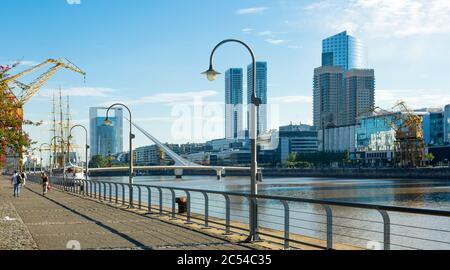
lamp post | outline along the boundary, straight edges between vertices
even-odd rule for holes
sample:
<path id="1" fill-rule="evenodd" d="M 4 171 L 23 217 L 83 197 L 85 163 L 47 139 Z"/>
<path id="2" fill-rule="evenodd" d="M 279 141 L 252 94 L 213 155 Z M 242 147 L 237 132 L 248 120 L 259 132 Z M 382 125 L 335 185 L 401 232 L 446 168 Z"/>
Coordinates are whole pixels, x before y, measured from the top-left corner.
<path id="1" fill-rule="evenodd" d="M 202 73 L 202 74 L 206 75 L 208 80 L 213 81 L 220 73 L 214 70 L 213 65 L 213 60 L 216 50 L 222 45 L 226 43 L 237 43 L 243 45 L 247 49 L 250 54 L 252 59 L 253 75 L 253 86 L 250 104 L 250 113 L 251 125 L 249 125 L 249 133 L 251 145 L 251 193 L 249 220 L 250 233 L 246 241 L 251 242 L 260 240 L 258 233 L 258 218 L 257 216 L 258 212 L 256 200 L 255 196 L 258 194 L 257 179 L 257 147 L 256 143 L 257 135 L 257 107 L 261 104 L 261 100 L 256 96 L 256 59 L 251 47 L 242 41 L 235 39 L 226 39 L 217 44 L 210 55 L 210 65 L 208 70 Z"/>
<path id="2" fill-rule="evenodd" d="M 81 125 L 75 125 L 73 126 L 72 126 L 69 133 L 68 142 L 68 151 L 69 163 L 70 161 L 70 141 L 72 138 L 72 130 L 77 127 L 84 129 L 85 133 L 85 179 L 88 180 L 88 152 L 89 148 L 88 141 L 88 132 L 85 126 Z"/>
<path id="3" fill-rule="evenodd" d="M 129 133 L 129 208 L 134 208 L 133 197 L 133 158 L 133 153 L 132 140 L 136 137 L 132 133 L 132 117 L 131 110 L 125 105 L 121 103 L 117 103 L 112 105 L 107 109 L 106 115 L 106 119 L 104 120 L 104 124 L 108 126 L 112 125 L 111 119 L 110 121 L 109 118 L 109 113 L 110 109 L 117 106 L 121 106 L 127 109 L 129 113 L 129 120 L 130 124 Z"/>
<path id="4" fill-rule="evenodd" d="M 43 164 L 42 151 L 42 147 L 46 145 L 47 146 L 49 147 L 49 151 L 51 151 L 51 145 L 47 144 L 48 143 L 45 143 L 41 144 L 39 148 L 40 156 L 40 165 L 41 173 L 43 172 L 43 168 L 42 170 Z M 51 153 L 50 155 L 50 161 L 49 166 L 50 168 L 51 158 Z"/>

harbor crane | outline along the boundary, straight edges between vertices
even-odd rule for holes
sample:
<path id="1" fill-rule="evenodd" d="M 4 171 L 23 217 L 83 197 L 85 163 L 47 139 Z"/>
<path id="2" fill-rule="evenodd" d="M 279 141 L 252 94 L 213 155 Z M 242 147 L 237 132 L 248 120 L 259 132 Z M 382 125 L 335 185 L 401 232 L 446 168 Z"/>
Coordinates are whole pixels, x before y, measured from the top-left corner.
<path id="1" fill-rule="evenodd" d="M 20 125 L 12 127 L 22 131 L 23 115 L 23 107 L 42 87 L 57 71 L 63 68 L 79 73 L 85 77 L 86 73 L 79 68 L 75 64 L 64 58 L 58 59 L 48 59 L 41 63 L 16 74 L 5 77 L 0 77 L 0 97 L 11 102 L 14 111 L 8 113 L 15 115 L 16 119 L 19 119 Z M 39 69 L 47 65 L 48 64 L 53 64 L 50 68 L 30 83 L 24 83 L 17 80 L 22 77 Z M 20 61 L 13 64 L 12 67 L 13 68 L 19 65 Z M 19 150 L 19 159 L 22 160 L 22 154 Z M 22 91 L 13 91 L 18 88 Z M 3 153 L 6 149 L 0 149 Z"/>
<path id="2" fill-rule="evenodd" d="M 425 141 L 422 126 L 423 118 L 415 112 L 407 107 L 405 101 L 399 101 L 393 106 L 391 110 L 387 110 L 377 107 L 372 108 L 360 114 L 359 117 L 366 116 L 371 113 L 384 118 L 385 123 L 393 129 L 395 133 L 394 151 L 394 161 L 396 166 L 403 167 L 418 167 L 423 165 L 423 161 L 425 154 Z"/>

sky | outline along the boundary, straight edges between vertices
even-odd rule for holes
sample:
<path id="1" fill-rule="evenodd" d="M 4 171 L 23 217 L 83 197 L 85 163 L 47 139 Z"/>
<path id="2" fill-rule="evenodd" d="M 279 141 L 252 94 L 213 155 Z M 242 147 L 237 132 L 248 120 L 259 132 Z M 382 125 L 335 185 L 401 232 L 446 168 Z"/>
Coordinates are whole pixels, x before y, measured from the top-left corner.
<path id="1" fill-rule="evenodd" d="M 1 0 L 0 16 L 3 23 L 0 47 L 0 65 L 22 60 L 21 70 L 50 58 L 66 57 L 87 73 L 86 80 L 80 75 L 67 70 L 60 70 L 25 107 L 25 118 L 36 121 L 43 120 L 45 125 L 25 128 L 37 143 L 48 142 L 50 137 L 51 96 L 60 86 L 65 94 L 70 95 L 73 124 L 88 125 L 88 107 L 107 106 L 119 101 L 129 105 L 135 122 L 161 141 L 170 143 L 203 142 L 210 139 L 223 137 L 224 76 L 213 82 L 209 82 L 200 73 L 207 69 L 211 50 L 220 41 L 227 38 L 236 38 L 247 42 L 254 50 L 258 61 L 268 61 L 268 91 L 271 128 L 292 123 L 312 124 L 312 86 L 313 70 L 321 64 L 321 39 L 346 30 L 362 40 L 368 52 L 368 67 L 376 70 L 376 105 L 386 108 L 392 107 L 396 101 L 403 100 L 412 108 L 439 107 L 450 103 L 450 77 L 448 73 L 450 33 L 450 0 L 320 0 L 316 1 L 286 0 L 188 0 Z M 215 58 L 215 69 L 223 73 L 230 67 L 246 67 L 251 59 L 243 47 L 232 44 L 219 48 Z M 136 135 L 135 146 L 152 144 L 146 137 L 134 130 Z M 79 144 L 84 144 L 83 133 L 77 129 L 74 137 Z M 41 73 L 37 72 L 23 77 L 24 82 L 30 81 Z M 124 130 L 126 143 L 128 130 Z"/>

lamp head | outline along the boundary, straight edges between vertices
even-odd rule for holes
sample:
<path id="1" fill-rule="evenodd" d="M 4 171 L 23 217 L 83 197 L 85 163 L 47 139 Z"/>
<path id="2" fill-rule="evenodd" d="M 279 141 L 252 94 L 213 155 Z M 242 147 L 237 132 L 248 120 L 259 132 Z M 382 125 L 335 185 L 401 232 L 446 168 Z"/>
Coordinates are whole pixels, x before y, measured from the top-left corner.
<path id="1" fill-rule="evenodd" d="M 214 81 L 216 79 L 217 75 L 218 75 L 222 74 L 218 72 L 213 69 L 212 65 L 210 65 L 209 69 L 201 74 L 206 75 L 208 80 L 210 81 Z"/>
<path id="2" fill-rule="evenodd" d="M 108 119 L 110 118 L 106 118 L 103 123 L 105 126 L 111 126 L 112 125 L 112 121 L 110 120 Z"/>

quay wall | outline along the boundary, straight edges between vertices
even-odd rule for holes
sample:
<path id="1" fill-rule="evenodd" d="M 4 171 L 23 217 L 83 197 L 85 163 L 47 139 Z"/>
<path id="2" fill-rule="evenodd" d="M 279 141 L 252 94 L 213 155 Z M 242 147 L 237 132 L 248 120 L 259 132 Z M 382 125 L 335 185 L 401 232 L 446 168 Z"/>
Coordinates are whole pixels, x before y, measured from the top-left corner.
<path id="1" fill-rule="evenodd" d="M 315 177 L 338 178 L 376 179 L 435 179 L 450 180 L 450 167 L 431 168 L 314 168 L 302 169 L 280 168 L 262 168 L 263 177 Z M 128 176 L 127 170 L 122 172 L 93 172 L 89 174 L 94 177 L 117 176 Z M 197 175 L 216 176 L 216 171 L 193 170 L 184 170 L 183 175 Z M 159 171 L 138 171 L 137 175 L 174 175 L 174 170 L 161 170 Z M 226 171 L 225 176 L 249 176 L 249 172 L 241 171 Z"/>

